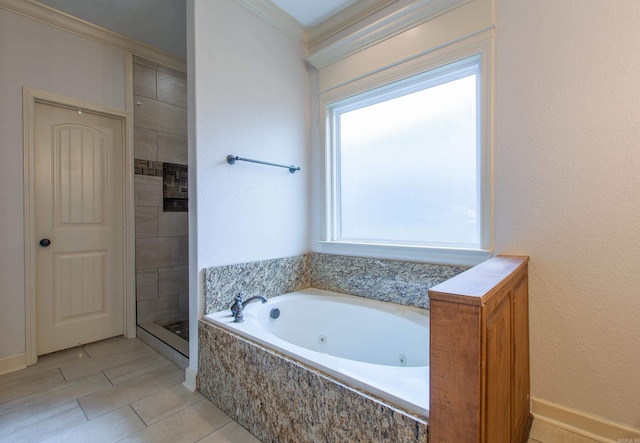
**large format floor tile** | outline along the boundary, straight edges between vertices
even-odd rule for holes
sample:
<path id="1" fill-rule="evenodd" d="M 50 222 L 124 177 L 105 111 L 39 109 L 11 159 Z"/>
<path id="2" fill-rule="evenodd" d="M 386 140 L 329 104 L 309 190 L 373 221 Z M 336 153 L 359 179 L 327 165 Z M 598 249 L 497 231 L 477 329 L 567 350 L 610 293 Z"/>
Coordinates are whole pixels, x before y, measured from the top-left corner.
<path id="1" fill-rule="evenodd" d="M 0 442 L 23 443 L 81 443 L 134 442 L 173 443 L 261 443 L 257 439 L 198 393 L 192 393 L 183 386 L 184 371 L 138 339 L 115 338 L 40 357 L 37 364 L 23 370 L 0 376 Z M 593 441 L 536 419 L 532 429 L 529 443 L 595 443 Z"/>
<path id="2" fill-rule="evenodd" d="M 183 409 L 204 399 L 198 392 L 191 392 L 183 387 L 182 384 L 177 384 L 135 402 L 130 405 L 146 425 L 151 425 Z"/>
<path id="3" fill-rule="evenodd" d="M 129 380 L 128 381 L 93 393 L 82 397 L 78 399 L 80 404 L 88 418 L 91 419 L 110 411 L 148 396 L 167 387 L 180 382 L 184 380 L 184 371 L 175 365 L 171 364 L 152 371 Z"/>
<path id="4" fill-rule="evenodd" d="M 183 386 L 184 371 L 138 339 L 115 338 L 40 357 L 38 364 L 23 370 L 0 376 L 0 442 L 23 443 L 47 442 L 74 443 L 101 443 L 121 441 L 176 442 L 196 442 L 226 428 L 232 420 L 198 393 L 192 393 Z M 255 442 L 254 437 L 236 424 L 238 443 Z"/>
<path id="5" fill-rule="evenodd" d="M 153 443 L 188 443 L 197 442 L 231 421 L 231 419 L 219 409 L 208 401 L 203 399 L 197 403 L 182 410 L 170 416 L 127 438 L 122 440 L 122 442 L 140 443 L 144 442 Z"/>
<path id="6" fill-rule="evenodd" d="M 128 404 L 120 408 L 89 421 L 85 421 L 77 426 L 67 427 L 62 431 L 43 441 L 47 443 L 82 443 L 89 442 L 94 443 L 109 442 L 113 442 L 139 431 L 145 428 L 145 425 Z"/>

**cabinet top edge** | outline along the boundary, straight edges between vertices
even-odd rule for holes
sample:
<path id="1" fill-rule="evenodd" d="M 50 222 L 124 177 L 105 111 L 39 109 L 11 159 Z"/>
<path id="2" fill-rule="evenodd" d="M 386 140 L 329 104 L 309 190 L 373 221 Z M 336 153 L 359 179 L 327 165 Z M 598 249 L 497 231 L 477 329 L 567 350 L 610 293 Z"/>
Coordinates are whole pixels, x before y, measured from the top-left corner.
<path id="1" fill-rule="evenodd" d="M 429 289 L 428 293 L 431 301 L 438 300 L 474 305 L 483 305 L 494 294 L 501 290 L 509 280 L 523 272 L 527 272 L 529 256 L 513 256 L 499 255 L 484 262 L 452 278 Z"/>

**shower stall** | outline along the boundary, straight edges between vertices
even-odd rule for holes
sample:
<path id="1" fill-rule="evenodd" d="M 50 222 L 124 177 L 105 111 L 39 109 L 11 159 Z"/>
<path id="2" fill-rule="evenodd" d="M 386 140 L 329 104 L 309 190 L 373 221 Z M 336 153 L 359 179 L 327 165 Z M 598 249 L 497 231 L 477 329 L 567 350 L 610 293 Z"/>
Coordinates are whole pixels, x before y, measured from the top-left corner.
<path id="1" fill-rule="evenodd" d="M 187 93 L 186 73 L 134 56 L 133 62 L 134 140 L 134 174 L 136 253 L 136 296 L 138 336 L 146 341 L 162 342 L 171 348 L 170 352 L 185 360 L 188 356 L 189 327 L 188 322 L 188 198 Z"/>

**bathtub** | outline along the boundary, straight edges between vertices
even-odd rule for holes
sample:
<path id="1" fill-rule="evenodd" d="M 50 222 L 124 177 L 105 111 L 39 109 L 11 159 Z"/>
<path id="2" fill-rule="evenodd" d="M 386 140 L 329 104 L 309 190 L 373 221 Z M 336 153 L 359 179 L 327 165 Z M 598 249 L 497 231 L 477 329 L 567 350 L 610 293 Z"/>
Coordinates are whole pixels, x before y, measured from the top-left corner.
<path id="1" fill-rule="evenodd" d="M 255 302 L 245 306 L 243 323 L 235 323 L 229 310 L 206 315 L 206 321 L 286 355 L 333 377 L 345 384 L 380 398 L 418 416 L 428 418 L 429 394 L 429 318 L 427 310 L 367 299 L 312 288 L 272 298 L 266 303 Z"/>

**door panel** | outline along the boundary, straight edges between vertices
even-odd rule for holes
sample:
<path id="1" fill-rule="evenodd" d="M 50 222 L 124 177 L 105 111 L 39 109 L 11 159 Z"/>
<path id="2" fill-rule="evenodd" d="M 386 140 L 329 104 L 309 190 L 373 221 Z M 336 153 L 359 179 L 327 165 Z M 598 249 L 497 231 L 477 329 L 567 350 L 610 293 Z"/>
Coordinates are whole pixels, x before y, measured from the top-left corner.
<path id="1" fill-rule="evenodd" d="M 66 254 L 57 254 L 54 259 L 55 286 L 54 295 L 54 310 L 55 314 L 54 325 L 58 325 L 69 320 L 75 320 L 82 316 L 86 317 L 105 313 L 104 309 L 108 304 L 108 291 L 105 285 L 104 275 L 108 274 L 106 251 L 94 253 Z"/>
<path id="2" fill-rule="evenodd" d="M 36 246 L 36 271 L 37 351 L 39 355 L 122 334 L 124 329 L 123 314 L 124 291 L 123 266 L 124 261 L 123 184 L 123 121 L 118 119 L 41 103 L 37 103 L 35 117 L 35 225 L 36 239 L 50 239 L 49 246 Z"/>
<path id="3" fill-rule="evenodd" d="M 103 224 L 103 212 L 108 211 L 104 206 L 108 198 L 108 184 L 104 177 L 108 177 L 106 151 L 107 136 L 93 129 L 80 126 L 60 125 L 55 127 L 56 148 L 54 154 L 54 166 L 59 186 L 55 188 L 56 198 L 54 198 L 56 217 L 59 226 L 80 223 Z"/>

